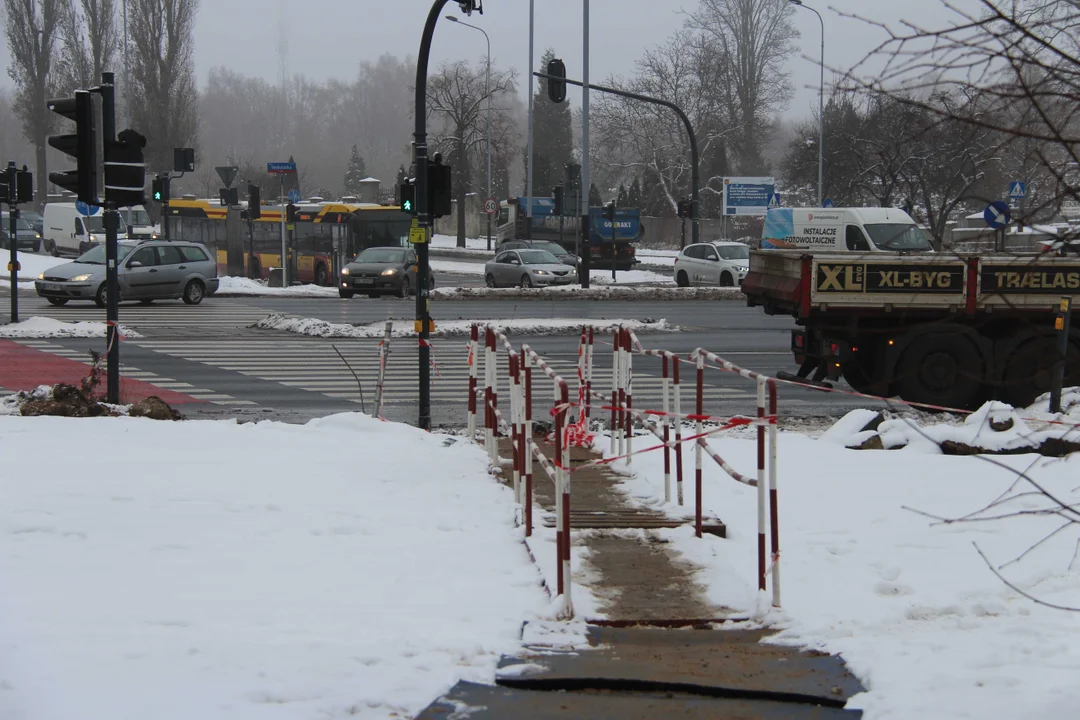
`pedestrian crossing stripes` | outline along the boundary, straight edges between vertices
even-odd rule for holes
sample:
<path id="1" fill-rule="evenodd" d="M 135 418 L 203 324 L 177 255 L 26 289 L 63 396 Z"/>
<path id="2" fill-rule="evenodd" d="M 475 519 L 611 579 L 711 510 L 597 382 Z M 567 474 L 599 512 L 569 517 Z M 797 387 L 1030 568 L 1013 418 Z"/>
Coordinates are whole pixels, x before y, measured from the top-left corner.
<path id="1" fill-rule="evenodd" d="M 281 340 L 201 342 L 185 341 L 133 341 L 138 347 L 182 359 L 338 399 L 369 402 L 373 398 L 378 376 L 379 357 L 377 341 L 335 340 Z M 431 397 L 433 402 L 466 403 L 469 372 L 467 353 L 463 342 L 443 341 L 444 352 L 436 348 L 431 378 L 432 382 Z M 415 345 L 404 341 L 391 345 L 384 385 L 384 401 L 389 404 L 401 403 L 416 404 L 418 396 L 417 369 L 418 358 Z M 662 403 L 662 378 L 650 371 L 636 371 L 633 380 L 634 403 L 639 407 L 659 408 Z M 706 390 L 706 400 L 750 400 L 754 398 L 752 387 L 720 387 L 709 385 Z M 564 353 L 553 357 L 545 356 L 552 368 L 576 387 L 577 356 Z M 611 368 L 598 357 L 593 372 L 593 386 L 600 393 L 611 392 Z M 546 398 L 551 382 L 537 370 L 533 376 L 534 397 Z M 499 392 L 507 392 L 509 381 L 502 356 L 498 378 Z M 695 391 L 684 385 L 683 396 L 688 402 Z"/>
<path id="2" fill-rule="evenodd" d="M 235 328 L 248 327 L 271 314 L 266 308 L 255 307 L 231 302 L 227 304 L 208 302 L 193 307 L 179 302 L 163 302 L 163 304 L 145 305 L 122 304 L 119 309 L 119 321 L 121 325 L 135 329 L 148 328 Z M 91 304 L 83 304 L 23 310 L 24 318 L 34 316 L 51 318 L 68 323 L 89 321 L 102 322 L 106 321 L 106 310 Z"/>
<path id="3" fill-rule="evenodd" d="M 239 400 L 230 395 L 203 388 L 199 388 L 193 385 L 127 365 L 121 362 L 120 377 L 139 380 L 163 389 L 170 390 L 215 404 L 232 406 L 255 405 L 253 401 Z M 87 351 L 70 349 L 58 344 L 45 340 L 17 340 L 18 344 L 31 348 L 56 355 L 85 364 L 89 369 L 90 363 Z"/>

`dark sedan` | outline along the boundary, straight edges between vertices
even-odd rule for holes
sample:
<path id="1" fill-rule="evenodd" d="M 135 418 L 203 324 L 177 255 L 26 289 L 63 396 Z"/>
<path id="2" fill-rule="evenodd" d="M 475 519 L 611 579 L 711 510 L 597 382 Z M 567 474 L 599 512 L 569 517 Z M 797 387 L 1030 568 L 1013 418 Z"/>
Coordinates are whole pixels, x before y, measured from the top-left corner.
<path id="1" fill-rule="evenodd" d="M 411 248 L 389 247 L 374 247 L 362 251 L 342 270 L 338 284 L 339 296 L 343 298 L 350 298 L 359 293 L 364 293 L 371 297 L 382 295 L 396 295 L 405 299 L 413 293 L 417 285 L 416 274 L 417 257 Z M 429 286 L 434 288 L 434 278 L 429 278 Z"/>

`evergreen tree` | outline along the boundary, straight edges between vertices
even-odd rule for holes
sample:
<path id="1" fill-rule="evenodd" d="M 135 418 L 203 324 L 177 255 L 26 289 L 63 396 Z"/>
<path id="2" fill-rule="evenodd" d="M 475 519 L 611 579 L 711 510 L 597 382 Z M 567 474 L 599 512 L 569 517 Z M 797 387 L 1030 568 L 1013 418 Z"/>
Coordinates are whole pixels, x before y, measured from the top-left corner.
<path id="1" fill-rule="evenodd" d="M 361 181 L 367 178 L 366 164 L 358 149 L 357 145 L 353 144 L 351 154 L 347 168 L 344 177 L 344 195 L 358 195 L 361 190 Z"/>
<path id="2" fill-rule="evenodd" d="M 627 194 L 627 206 L 633 208 L 641 209 L 643 199 L 641 186 L 639 177 L 635 176 Z"/>
<path id="3" fill-rule="evenodd" d="M 620 183 L 617 193 L 616 200 L 616 205 L 619 207 L 626 207 L 629 205 L 628 198 L 628 194 L 624 184 Z"/>
<path id="4" fill-rule="evenodd" d="M 563 179 L 565 165 L 571 162 L 573 150 L 572 115 L 568 102 L 554 104 L 548 97 L 547 79 L 540 78 L 537 84 L 534 100 L 534 151 L 535 165 L 533 173 L 533 193 L 537 196 L 549 196 L 552 187 L 561 183 Z M 549 61 L 555 58 L 554 50 L 549 48 L 542 57 L 540 67 L 546 68 Z"/>
<path id="5" fill-rule="evenodd" d="M 589 203 L 590 207 L 597 207 L 602 205 L 603 201 L 599 190 L 594 183 L 591 183 L 589 193 Z"/>

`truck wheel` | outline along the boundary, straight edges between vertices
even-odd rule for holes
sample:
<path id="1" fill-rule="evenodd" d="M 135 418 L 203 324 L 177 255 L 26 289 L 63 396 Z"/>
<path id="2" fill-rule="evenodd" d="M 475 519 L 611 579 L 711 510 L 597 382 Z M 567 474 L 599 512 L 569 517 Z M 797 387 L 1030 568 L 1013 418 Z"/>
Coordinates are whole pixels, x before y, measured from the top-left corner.
<path id="1" fill-rule="evenodd" d="M 1037 397 L 1050 391 L 1055 361 L 1058 355 L 1056 338 L 1050 336 L 1032 337 L 1019 344 L 1008 357 L 1003 374 L 1000 394 L 1003 400 L 1016 407 L 1025 407 L 1033 403 Z M 1076 386 L 1080 381 L 1080 348 L 1073 337 L 1069 345 L 1063 383 L 1063 387 Z"/>
<path id="2" fill-rule="evenodd" d="M 679 271 L 676 278 L 677 285 L 680 287 L 689 287 L 690 283 L 687 274 L 683 271 Z"/>
<path id="3" fill-rule="evenodd" d="M 959 333 L 934 333 L 918 337 L 906 348 L 897 365 L 896 374 L 900 396 L 906 401 L 938 405 L 961 409 L 974 409 L 983 383 L 984 369 L 983 359 L 977 347 L 966 337 Z"/>
<path id="4" fill-rule="evenodd" d="M 888 383 L 882 380 L 880 372 L 877 368 L 877 355 L 874 348 L 863 346 L 861 351 L 846 359 L 841 361 L 841 372 L 845 381 L 857 392 L 870 395 L 881 396 L 888 395 L 889 387 Z"/>

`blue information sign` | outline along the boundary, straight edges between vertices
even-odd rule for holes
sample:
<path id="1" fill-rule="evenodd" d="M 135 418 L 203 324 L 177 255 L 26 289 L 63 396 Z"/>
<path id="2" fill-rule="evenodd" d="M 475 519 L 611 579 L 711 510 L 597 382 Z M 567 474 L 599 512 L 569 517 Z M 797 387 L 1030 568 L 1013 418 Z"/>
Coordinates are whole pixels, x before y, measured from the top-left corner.
<path id="1" fill-rule="evenodd" d="M 294 204 L 299 202 L 301 199 L 301 194 L 295 189 L 291 189 L 287 195 L 289 202 Z"/>
<path id="2" fill-rule="evenodd" d="M 272 174 L 279 173 L 294 173 L 298 170 L 295 162 L 271 162 L 267 164 L 267 172 Z"/>
<path id="3" fill-rule="evenodd" d="M 823 199 L 822 206 L 825 208 L 831 208 L 835 206 L 833 199 L 829 198 Z"/>
<path id="4" fill-rule="evenodd" d="M 77 212 L 84 216 L 92 216 L 97 214 L 100 210 L 100 206 L 89 205 L 79 200 L 75 204 Z"/>
<path id="5" fill-rule="evenodd" d="M 1011 220 L 1011 210 L 1006 202 L 1000 201 L 995 201 L 988 206 L 984 212 L 984 219 L 987 225 L 993 229 L 999 229 L 1008 225 Z"/>
<path id="6" fill-rule="evenodd" d="M 765 215 L 775 191 L 775 183 L 773 177 L 732 177 L 724 179 L 724 214 L 728 216 L 747 215 Z"/>

